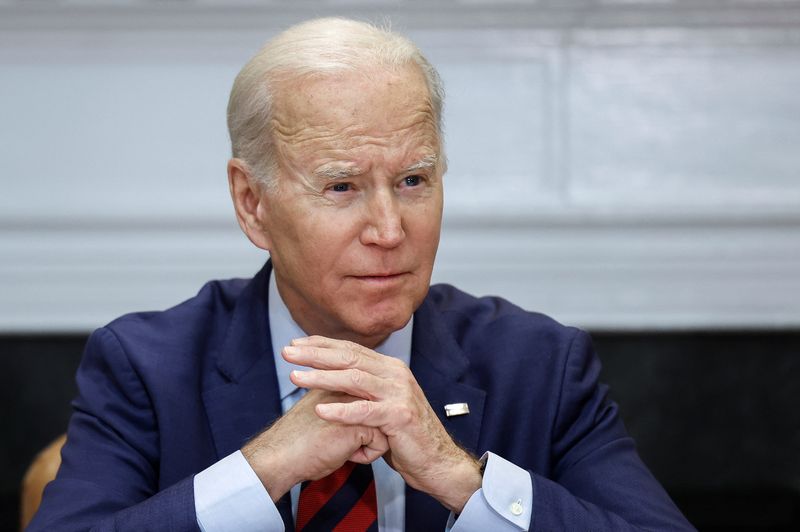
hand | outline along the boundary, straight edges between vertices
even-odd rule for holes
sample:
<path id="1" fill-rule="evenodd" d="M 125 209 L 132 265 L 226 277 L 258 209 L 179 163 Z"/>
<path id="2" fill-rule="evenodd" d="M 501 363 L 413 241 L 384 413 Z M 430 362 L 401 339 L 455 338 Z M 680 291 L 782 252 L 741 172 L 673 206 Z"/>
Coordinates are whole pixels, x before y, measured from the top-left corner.
<path id="1" fill-rule="evenodd" d="M 356 399 L 345 394 L 320 390 L 313 390 L 308 393 L 271 426 L 241 448 L 243 454 L 264 485 L 273 501 L 278 501 L 293 485 L 306 480 L 316 480 L 333 472 L 347 461 L 368 464 L 382 456 L 388 449 L 387 439 L 378 429 L 354 424 L 347 425 L 322 419 L 315 412 L 315 407 L 328 403 L 345 404 Z"/>
<path id="2" fill-rule="evenodd" d="M 469 498 L 481 485 L 480 467 L 478 461 L 454 442 L 435 414 L 410 370 L 404 363 L 394 358 L 385 356 L 355 343 L 315 336 L 295 340 L 281 352 L 287 361 L 315 369 L 310 371 L 293 371 L 290 378 L 298 387 L 342 393 L 360 400 L 318 403 L 315 408 L 316 413 L 322 420 L 353 426 L 376 427 L 386 436 L 390 450 L 384 457 L 392 468 L 398 471 L 410 486 L 431 495 L 452 511 L 460 513 Z"/>

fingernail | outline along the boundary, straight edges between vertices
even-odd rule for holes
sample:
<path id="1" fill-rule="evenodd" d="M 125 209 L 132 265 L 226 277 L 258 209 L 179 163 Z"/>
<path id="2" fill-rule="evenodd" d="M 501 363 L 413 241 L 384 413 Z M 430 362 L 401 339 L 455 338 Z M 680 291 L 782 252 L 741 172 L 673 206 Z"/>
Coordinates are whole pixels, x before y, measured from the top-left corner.
<path id="1" fill-rule="evenodd" d="M 317 404 L 316 407 L 319 414 L 329 414 L 331 411 L 331 406 L 327 404 Z"/>
<path id="2" fill-rule="evenodd" d="M 284 346 L 283 350 L 282 350 L 284 354 L 288 355 L 292 355 L 296 354 L 296 350 L 293 346 L 289 345 L 290 346 Z"/>
<path id="3" fill-rule="evenodd" d="M 294 345 L 305 344 L 309 341 L 307 337 L 299 337 L 301 338 L 296 338 L 291 341 L 291 344 Z"/>
<path id="4" fill-rule="evenodd" d="M 296 370 L 291 371 L 293 377 L 297 380 L 301 381 L 305 379 L 305 373 L 307 372 Z"/>

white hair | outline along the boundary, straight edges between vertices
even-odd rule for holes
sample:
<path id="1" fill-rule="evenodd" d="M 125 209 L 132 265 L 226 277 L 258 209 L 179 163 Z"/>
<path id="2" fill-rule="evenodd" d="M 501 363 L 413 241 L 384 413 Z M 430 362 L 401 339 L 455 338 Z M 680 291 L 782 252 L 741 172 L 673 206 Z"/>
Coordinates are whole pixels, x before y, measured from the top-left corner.
<path id="1" fill-rule="evenodd" d="M 244 66 L 236 77 L 230 96 L 227 111 L 227 120 L 233 156 L 244 161 L 257 181 L 264 187 L 274 186 L 274 175 L 277 168 L 271 129 L 273 91 L 278 82 L 312 76 L 376 66 L 394 69 L 412 64 L 419 68 L 425 79 L 439 139 L 442 143 L 442 113 L 444 94 L 442 82 L 437 72 L 413 42 L 398 33 L 368 23 L 341 18 L 320 18 L 292 26 L 265 44 Z"/>

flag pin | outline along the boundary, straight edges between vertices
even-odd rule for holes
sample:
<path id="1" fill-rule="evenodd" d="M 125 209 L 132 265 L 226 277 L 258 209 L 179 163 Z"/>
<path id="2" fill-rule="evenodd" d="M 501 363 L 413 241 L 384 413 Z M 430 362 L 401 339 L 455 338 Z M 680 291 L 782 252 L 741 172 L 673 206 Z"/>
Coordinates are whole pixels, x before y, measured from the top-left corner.
<path id="1" fill-rule="evenodd" d="M 466 403 L 455 403 L 451 404 L 446 404 L 444 407 L 446 416 L 451 417 L 469 414 L 469 405 Z"/>

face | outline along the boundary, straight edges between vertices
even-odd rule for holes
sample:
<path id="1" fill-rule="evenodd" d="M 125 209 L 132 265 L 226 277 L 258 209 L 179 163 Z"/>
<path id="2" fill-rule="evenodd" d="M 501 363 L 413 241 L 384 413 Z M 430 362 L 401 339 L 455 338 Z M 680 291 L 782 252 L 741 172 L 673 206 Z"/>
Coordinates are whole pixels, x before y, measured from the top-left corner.
<path id="1" fill-rule="evenodd" d="M 403 327 L 427 294 L 439 239 L 443 199 L 442 180 L 443 156 L 424 79 L 415 67 L 393 72 L 379 71 L 342 74 L 283 85 L 276 92 L 273 131 L 279 166 L 276 188 L 261 192 L 256 214 L 264 246 L 270 251 L 279 290 L 297 323 L 309 334 L 319 334 L 355 341 L 373 347 L 392 332 Z"/>

